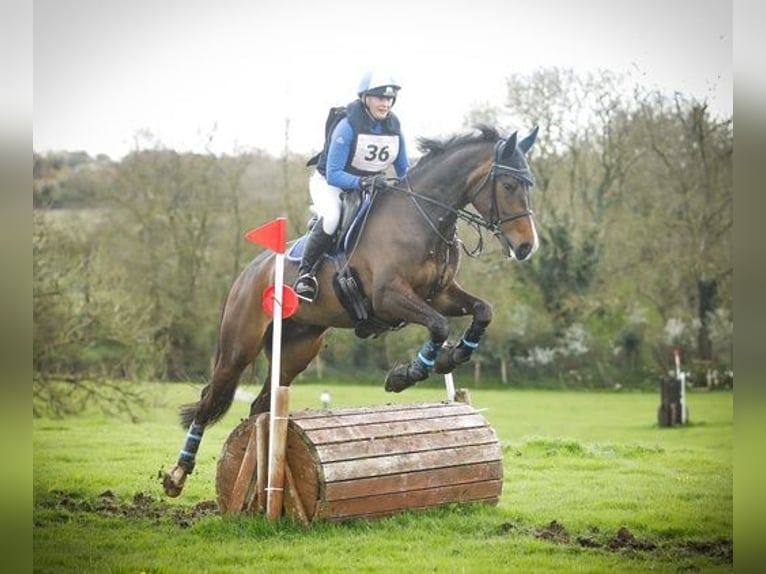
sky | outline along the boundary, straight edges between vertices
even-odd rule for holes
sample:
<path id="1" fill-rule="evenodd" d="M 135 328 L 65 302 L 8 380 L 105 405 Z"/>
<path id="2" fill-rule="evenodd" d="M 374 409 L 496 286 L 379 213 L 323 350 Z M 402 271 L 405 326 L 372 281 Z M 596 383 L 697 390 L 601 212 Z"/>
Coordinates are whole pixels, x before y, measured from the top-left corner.
<path id="1" fill-rule="evenodd" d="M 479 106 L 503 106 L 508 76 L 555 66 L 584 74 L 607 69 L 639 80 L 644 86 L 671 94 L 678 92 L 708 103 L 713 114 L 730 117 L 733 105 L 732 0 L 457 0 L 388 0 L 381 2 L 330 0 L 35 0 L 33 18 L 33 144 L 35 152 L 85 151 L 94 156 L 103 153 L 115 159 L 153 142 L 182 151 L 242 152 L 259 149 L 277 156 L 288 150 L 308 154 L 321 148 L 327 108 L 352 101 L 363 70 L 373 67 L 389 70 L 403 85 L 394 109 L 402 122 L 412 156 L 417 137 L 437 137 L 463 131 L 466 113 Z"/>

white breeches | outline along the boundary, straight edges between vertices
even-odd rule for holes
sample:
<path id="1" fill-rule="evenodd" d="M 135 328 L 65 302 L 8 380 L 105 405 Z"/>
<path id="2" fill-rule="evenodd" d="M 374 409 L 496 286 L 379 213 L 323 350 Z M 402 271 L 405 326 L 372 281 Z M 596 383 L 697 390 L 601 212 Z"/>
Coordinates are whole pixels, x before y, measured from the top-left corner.
<path id="1" fill-rule="evenodd" d="M 335 233 L 339 224 L 341 212 L 341 195 L 343 192 L 340 188 L 329 185 L 324 177 L 318 172 L 314 172 L 309 181 L 309 191 L 313 205 L 313 209 L 319 218 L 322 218 L 322 226 L 325 233 L 331 235 Z"/>

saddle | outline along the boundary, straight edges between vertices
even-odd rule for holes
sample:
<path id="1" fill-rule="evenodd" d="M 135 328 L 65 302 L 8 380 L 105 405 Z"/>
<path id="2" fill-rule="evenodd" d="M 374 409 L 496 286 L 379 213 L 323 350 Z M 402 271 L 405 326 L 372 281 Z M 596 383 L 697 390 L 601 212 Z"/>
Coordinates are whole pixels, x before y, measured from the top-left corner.
<path id="1" fill-rule="evenodd" d="M 330 257 L 336 270 L 333 280 L 333 287 L 337 297 L 349 316 L 354 322 L 354 331 L 356 336 L 365 339 L 372 336 L 376 337 L 385 332 L 399 329 L 405 326 L 404 322 L 394 325 L 382 320 L 375 316 L 371 301 L 365 293 L 361 282 L 355 269 L 348 264 L 345 252 L 339 252 Z"/>
<path id="2" fill-rule="evenodd" d="M 356 270 L 348 264 L 348 257 L 360 236 L 365 218 L 371 204 L 369 195 L 363 196 L 357 189 L 342 194 L 341 220 L 331 250 L 326 256 L 334 266 L 335 272 L 332 282 L 337 297 L 351 319 L 354 323 L 356 336 L 366 338 L 403 327 L 404 323 L 393 325 L 375 317 L 371 301 L 365 293 L 360 279 Z M 300 260 L 305 236 L 294 243 L 287 255 L 289 259 Z M 316 224 L 317 218 L 313 216 L 308 225 L 308 232 Z"/>

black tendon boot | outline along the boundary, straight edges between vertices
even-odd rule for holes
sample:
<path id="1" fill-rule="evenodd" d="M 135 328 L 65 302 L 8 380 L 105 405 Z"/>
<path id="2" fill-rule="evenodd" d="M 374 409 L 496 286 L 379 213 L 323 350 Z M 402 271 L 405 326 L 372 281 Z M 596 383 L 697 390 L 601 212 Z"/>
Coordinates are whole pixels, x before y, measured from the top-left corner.
<path id="1" fill-rule="evenodd" d="M 318 284 L 315 278 L 317 263 L 322 255 L 329 249 L 332 243 L 332 236 L 325 233 L 322 226 L 322 221 L 320 218 L 314 225 L 310 233 L 307 238 L 303 253 L 302 260 L 298 272 L 298 277 L 293 286 L 297 296 L 301 299 L 310 303 L 314 301 L 317 295 L 318 289 Z"/>

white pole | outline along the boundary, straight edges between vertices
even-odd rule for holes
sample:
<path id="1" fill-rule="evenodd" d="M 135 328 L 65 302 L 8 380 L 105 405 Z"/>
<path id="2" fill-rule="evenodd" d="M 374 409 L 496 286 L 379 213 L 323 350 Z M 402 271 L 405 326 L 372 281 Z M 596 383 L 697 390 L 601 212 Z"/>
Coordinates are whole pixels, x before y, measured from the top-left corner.
<path id="1" fill-rule="evenodd" d="M 271 367 L 270 394 L 269 452 L 269 468 L 267 490 L 267 508 L 273 508 L 274 490 L 283 490 L 283 484 L 274 484 L 277 471 L 274 464 L 278 447 L 276 443 L 277 437 L 276 427 L 277 421 L 277 398 L 280 379 L 281 359 L 282 315 L 285 253 L 276 252 L 275 257 L 275 276 L 273 310 L 272 350 Z"/>
<path id="2" fill-rule="evenodd" d="M 453 376 L 451 372 L 444 375 L 447 398 L 448 402 L 453 402 L 455 397 L 455 390 Z"/>
<path id="3" fill-rule="evenodd" d="M 444 377 L 446 390 L 447 400 L 450 402 L 454 402 L 455 396 L 455 391 L 453 375 L 450 371 L 449 373 L 445 373 Z M 442 348 L 448 348 L 449 346 L 446 340 Z"/>
<path id="4" fill-rule="evenodd" d="M 685 380 L 686 376 L 684 372 L 681 372 L 680 380 L 681 388 L 680 400 L 681 410 L 681 424 L 684 425 L 686 424 L 686 401 Z"/>

